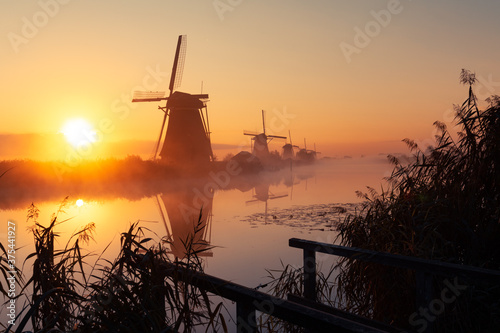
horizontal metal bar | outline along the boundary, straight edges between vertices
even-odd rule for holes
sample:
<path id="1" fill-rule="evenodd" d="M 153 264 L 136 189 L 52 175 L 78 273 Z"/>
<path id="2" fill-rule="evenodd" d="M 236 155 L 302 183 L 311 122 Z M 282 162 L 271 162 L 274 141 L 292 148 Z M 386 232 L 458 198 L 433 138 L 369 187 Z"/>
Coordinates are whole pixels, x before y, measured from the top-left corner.
<path id="1" fill-rule="evenodd" d="M 288 246 L 303 249 L 312 250 L 317 252 L 340 256 L 363 261 L 378 263 L 389 266 L 421 271 L 443 276 L 458 276 L 466 278 L 471 278 L 500 283 L 500 271 L 486 269 L 478 267 L 462 265 L 413 257 L 380 252 L 358 248 L 335 245 L 294 238 L 290 238 Z"/>

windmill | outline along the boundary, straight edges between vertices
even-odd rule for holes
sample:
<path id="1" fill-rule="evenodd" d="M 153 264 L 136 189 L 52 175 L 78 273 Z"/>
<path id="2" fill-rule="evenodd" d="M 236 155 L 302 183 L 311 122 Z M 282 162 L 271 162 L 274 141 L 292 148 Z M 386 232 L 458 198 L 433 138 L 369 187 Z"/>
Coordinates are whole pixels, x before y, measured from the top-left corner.
<path id="1" fill-rule="evenodd" d="M 258 134 L 245 131 L 243 135 L 253 136 L 252 138 L 253 144 L 252 153 L 262 161 L 264 161 L 268 159 L 270 155 L 268 147 L 268 143 L 274 138 L 285 139 L 287 138 L 283 136 L 269 135 L 266 134 L 265 121 L 265 114 L 263 109 L 262 111 L 263 133 Z"/>
<path id="2" fill-rule="evenodd" d="M 294 145 L 293 146 L 290 130 L 289 132 L 289 137 L 290 143 L 286 143 L 282 148 L 283 149 L 282 156 L 283 159 L 293 159 L 294 157 L 294 148 L 299 148 L 298 146 Z"/>
<path id="3" fill-rule="evenodd" d="M 316 149 L 316 145 L 314 142 L 314 150 L 310 150 L 310 152 L 313 156 L 315 160 L 317 158 L 317 154 L 321 154 L 321 152 L 318 152 Z"/>
<path id="4" fill-rule="evenodd" d="M 186 35 L 179 36 L 170 79 L 169 90 L 169 95 L 165 97 L 165 92 L 134 92 L 134 97 L 132 102 L 155 102 L 166 101 L 166 105 L 157 107 L 164 112 L 160 133 L 154 151 L 153 159 L 157 158 L 164 132 L 165 124 L 168 116 L 169 119 L 162 148 L 159 154 L 161 160 L 168 163 L 181 165 L 205 163 L 213 159 L 213 154 L 210 141 L 210 132 L 208 120 L 208 111 L 206 105 L 208 98 L 208 94 L 190 94 L 173 90 L 180 86 L 186 53 L 187 37 Z"/>
<path id="5" fill-rule="evenodd" d="M 313 162 L 316 158 L 316 154 L 317 154 L 316 150 L 308 150 L 307 147 L 306 140 L 304 137 L 304 148 L 299 150 L 299 151 L 297 154 L 297 158 L 305 162 Z M 314 146 L 315 148 L 315 143 Z"/>

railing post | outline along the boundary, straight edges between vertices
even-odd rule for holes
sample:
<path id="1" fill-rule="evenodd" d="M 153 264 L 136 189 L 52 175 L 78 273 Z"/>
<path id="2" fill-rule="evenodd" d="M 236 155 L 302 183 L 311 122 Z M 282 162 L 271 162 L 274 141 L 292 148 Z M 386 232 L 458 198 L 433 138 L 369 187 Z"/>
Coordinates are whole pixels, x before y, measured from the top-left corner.
<path id="1" fill-rule="evenodd" d="M 316 300 L 316 255 L 315 257 L 316 252 L 314 250 L 310 250 L 304 249 L 303 255 L 304 285 L 304 298 L 308 299 L 315 302 Z"/>
<path id="2" fill-rule="evenodd" d="M 236 305 L 236 310 L 237 322 L 236 320 L 237 328 L 237 333 L 257 333 L 257 326 L 255 310 L 251 303 L 243 301 L 239 301 Z"/>
<path id="3" fill-rule="evenodd" d="M 420 308 L 424 309 L 428 309 L 432 301 L 433 295 L 433 276 L 429 273 L 418 270 L 415 271 L 416 283 L 416 310 L 420 312 Z M 428 333 L 434 333 L 434 320 L 429 320 L 423 332 Z"/>

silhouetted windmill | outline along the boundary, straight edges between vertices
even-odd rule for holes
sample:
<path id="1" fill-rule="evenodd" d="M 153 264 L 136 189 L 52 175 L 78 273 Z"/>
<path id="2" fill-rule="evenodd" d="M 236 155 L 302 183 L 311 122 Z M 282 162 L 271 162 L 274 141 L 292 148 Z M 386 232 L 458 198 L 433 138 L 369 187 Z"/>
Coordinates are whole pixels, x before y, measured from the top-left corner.
<path id="1" fill-rule="evenodd" d="M 290 143 L 286 143 L 282 148 L 283 149 L 282 156 L 283 159 L 293 159 L 295 154 L 294 153 L 294 148 L 299 148 L 298 146 L 294 145 L 293 146 L 290 130 L 289 133 L 289 137 Z"/>
<path id="2" fill-rule="evenodd" d="M 132 102 L 150 102 L 167 101 L 164 107 L 158 106 L 158 108 L 164 112 L 164 115 L 158 140 L 156 144 L 153 158 L 156 159 L 161 142 L 167 117 L 169 118 L 163 146 L 159 155 L 163 161 L 176 164 L 199 163 L 208 162 L 213 159 L 213 154 L 210 141 L 210 132 L 208 120 L 208 112 L 206 106 L 208 99 L 208 94 L 191 94 L 175 91 L 180 86 L 186 53 L 187 37 L 186 35 L 179 36 L 169 85 L 169 96 L 165 97 L 165 92 L 135 92 Z"/>
<path id="3" fill-rule="evenodd" d="M 316 149 L 316 145 L 314 142 L 314 150 L 312 150 L 308 151 L 312 154 L 315 159 L 317 158 L 317 154 L 321 154 L 321 152 L 318 152 Z"/>
<path id="4" fill-rule="evenodd" d="M 245 131 L 243 135 L 253 136 L 252 140 L 253 144 L 252 153 L 256 156 L 262 161 L 266 160 L 270 156 L 269 152 L 268 143 L 274 138 L 285 139 L 287 138 L 283 136 L 269 135 L 266 134 L 265 121 L 265 114 L 263 109 L 262 111 L 263 133 L 258 134 Z"/>
<path id="5" fill-rule="evenodd" d="M 297 158 L 305 162 L 313 162 L 316 158 L 316 154 L 317 154 L 316 150 L 308 150 L 307 147 L 306 140 L 304 137 L 304 148 L 299 150 L 299 151 L 297 154 Z M 315 143 L 314 146 L 315 148 Z"/>

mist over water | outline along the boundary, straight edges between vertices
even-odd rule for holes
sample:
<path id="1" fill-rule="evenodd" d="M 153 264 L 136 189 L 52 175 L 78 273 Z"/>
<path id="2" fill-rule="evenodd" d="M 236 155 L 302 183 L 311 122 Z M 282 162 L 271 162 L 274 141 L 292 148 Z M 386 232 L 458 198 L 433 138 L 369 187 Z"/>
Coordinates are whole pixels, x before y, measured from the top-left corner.
<path id="1" fill-rule="evenodd" d="M 314 182 L 318 187 L 318 177 L 322 179 L 323 184 L 321 193 L 310 193 L 301 198 L 306 203 L 318 203 L 315 201 L 349 202 L 358 201 L 353 193 L 366 187 L 377 185 L 390 174 L 391 169 L 385 157 L 361 158 L 351 158 L 322 160 L 313 165 L 286 167 L 278 171 L 254 173 L 228 173 L 221 167 L 194 173 L 183 172 L 166 166 L 161 166 L 150 161 L 143 161 L 138 158 L 132 157 L 124 160 L 89 161 L 72 168 L 63 169 L 58 162 L 14 161 L 0 161 L 0 170 L 6 174 L 0 179 L 0 210 L 14 210 L 26 208 L 31 203 L 59 202 L 67 196 L 73 198 L 80 197 L 90 201 L 112 201 L 118 199 L 134 201 L 166 193 L 178 192 L 192 187 L 194 192 L 198 191 L 203 196 L 213 196 L 209 192 L 238 190 L 244 192 L 251 190 L 262 192 L 265 187 L 282 187 L 291 191 L 299 185 L 307 191 L 308 184 Z M 329 180 L 324 184 L 324 178 Z"/>

